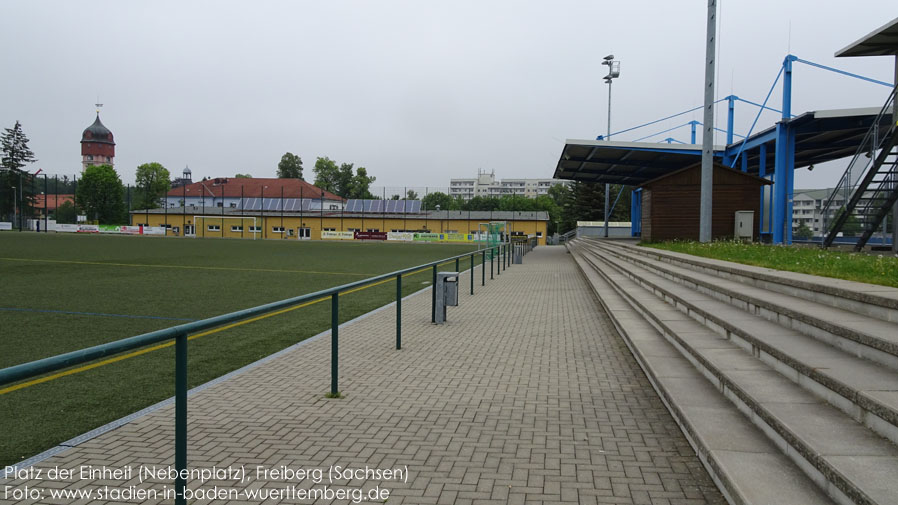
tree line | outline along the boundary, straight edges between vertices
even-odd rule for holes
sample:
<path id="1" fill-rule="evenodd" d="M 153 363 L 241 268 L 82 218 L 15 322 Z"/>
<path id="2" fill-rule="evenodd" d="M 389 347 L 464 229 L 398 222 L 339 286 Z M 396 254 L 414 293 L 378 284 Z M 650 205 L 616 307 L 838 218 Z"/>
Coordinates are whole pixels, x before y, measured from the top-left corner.
<path id="1" fill-rule="evenodd" d="M 52 217 L 61 223 L 75 222 L 77 215 L 86 215 L 88 219 L 110 224 L 129 222 L 129 210 L 159 208 L 171 187 L 171 173 L 159 162 L 148 162 L 138 166 L 135 173 L 136 186 L 127 188 L 112 165 L 93 165 L 86 168 L 79 179 L 55 178 L 52 187 L 56 194 L 74 194 L 74 203 L 63 202 Z M 424 210 L 495 211 L 546 211 L 549 217 L 549 233 L 563 233 L 575 228 L 577 221 L 600 221 L 604 219 L 604 184 L 577 182 L 568 187 L 560 184 L 549 187 L 548 194 L 532 198 L 511 194 L 498 197 L 475 197 L 466 201 L 440 192 L 428 193 L 421 198 Z M 13 128 L 7 128 L 0 137 L 3 155 L 0 165 L 0 217 L 13 215 L 15 204 L 21 217 L 24 208 L 33 208 L 34 195 L 49 190 L 48 183 L 22 170 L 26 165 L 38 161 L 28 146 L 28 140 L 18 120 Z M 315 186 L 347 199 L 378 199 L 382 197 L 371 193 L 371 184 L 376 180 L 363 166 L 355 167 L 354 163 L 338 162 L 325 156 L 317 158 L 313 169 Z M 304 180 L 302 158 L 288 151 L 281 158 L 277 166 L 277 177 Z M 620 192 L 621 186 L 611 185 L 611 201 L 621 195 L 611 214 L 611 221 L 628 221 L 630 204 L 629 191 Z M 416 200 L 420 197 L 414 190 L 408 190 L 405 195 L 394 194 L 388 198 Z M 237 173 L 236 178 L 251 177 L 250 173 Z"/>

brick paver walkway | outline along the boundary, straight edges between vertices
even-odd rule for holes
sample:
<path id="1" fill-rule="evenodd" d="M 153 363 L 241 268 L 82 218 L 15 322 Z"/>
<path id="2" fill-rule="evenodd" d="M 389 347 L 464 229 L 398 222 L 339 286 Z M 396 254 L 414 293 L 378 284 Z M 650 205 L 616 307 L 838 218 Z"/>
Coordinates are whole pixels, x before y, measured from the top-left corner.
<path id="1" fill-rule="evenodd" d="M 245 468 L 245 480 L 222 475 L 207 481 L 193 480 L 188 487 L 204 492 L 215 489 L 232 495 L 194 503 L 311 503 L 295 490 L 361 490 L 366 493 L 377 486 L 390 492 L 388 503 L 433 504 L 609 503 L 622 504 L 682 504 L 725 503 L 625 346 L 600 310 L 565 249 L 542 247 L 481 289 L 478 274 L 474 297 L 468 296 L 468 276 L 462 276 L 460 306 L 450 308 L 448 325 L 430 325 L 430 291 L 404 301 L 404 350 L 394 350 L 395 310 L 387 309 L 341 329 L 341 390 L 348 396 L 339 400 L 323 398 L 329 387 L 329 338 L 323 338 L 190 397 L 189 406 L 190 468 Z M 173 407 L 166 407 L 40 463 L 40 468 L 75 468 L 85 464 L 137 471 L 141 465 L 166 466 L 172 464 Z M 42 503 L 172 503 L 164 498 L 109 499 L 50 499 L 48 488 L 129 489 L 160 492 L 171 483 L 165 479 L 79 478 L 62 480 L 21 480 L 0 482 L 20 489 L 26 484 L 43 489 Z M 329 483 L 327 473 L 331 465 L 359 468 L 407 470 L 407 480 L 360 478 Z M 255 477 L 258 468 L 324 469 L 323 481 L 318 484 L 293 476 Z M 246 496 L 245 491 L 262 489 L 288 493 L 265 500 Z"/>

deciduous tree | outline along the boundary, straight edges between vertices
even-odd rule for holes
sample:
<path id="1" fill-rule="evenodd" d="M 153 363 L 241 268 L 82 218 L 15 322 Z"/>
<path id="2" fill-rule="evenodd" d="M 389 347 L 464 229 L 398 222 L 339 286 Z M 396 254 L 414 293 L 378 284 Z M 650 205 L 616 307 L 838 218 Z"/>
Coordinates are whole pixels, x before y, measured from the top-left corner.
<path id="1" fill-rule="evenodd" d="M 303 179 L 302 166 L 302 161 L 300 156 L 287 152 L 282 157 L 278 164 L 277 173 L 278 178 L 286 178 Z"/>
<path id="2" fill-rule="evenodd" d="M 150 208 L 158 208 L 161 200 L 170 189 L 170 173 L 164 166 L 156 162 L 150 162 L 138 166 L 136 172 L 136 184 L 141 193 L 140 199 L 137 203 L 137 208 L 149 209 Z"/>
<path id="3" fill-rule="evenodd" d="M 111 165 L 92 165 L 86 168 L 78 185 L 75 197 L 76 205 L 84 209 L 89 219 L 95 219 L 104 224 L 119 224 L 127 221 L 123 200 L 124 187 L 118 175 Z"/>

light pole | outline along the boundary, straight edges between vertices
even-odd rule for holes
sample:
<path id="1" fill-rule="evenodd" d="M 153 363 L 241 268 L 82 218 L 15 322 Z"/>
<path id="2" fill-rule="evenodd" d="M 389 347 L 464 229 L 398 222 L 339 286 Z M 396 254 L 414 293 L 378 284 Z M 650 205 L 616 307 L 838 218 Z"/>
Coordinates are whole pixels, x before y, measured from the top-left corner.
<path id="1" fill-rule="evenodd" d="M 610 54 L 603 58 L 602 64 L 608 66 L 608 74 L 603 78 L 608 85 L 607 130 L 606 140 L 610 140 L 611 136 L 611 88 L 612 80 L 619 77 L 620 73 L 620 62 L 614 59 L 614 55 Z M 605 221 L 604 224 L 604 237 L 608 238 L 608 233 L 610 194 L 610 184 L 606 183 L 604 190 L 605 195 L 604 210 Z"/>
<path id="2" fill-rule="evenodd" d="M 18 219 L 17 210 L 17 187 L 12 185 L 14 201 L 13 212 L 14 212 L 13 217 L 13 223 L 17 223 L 17 217 Z"/>

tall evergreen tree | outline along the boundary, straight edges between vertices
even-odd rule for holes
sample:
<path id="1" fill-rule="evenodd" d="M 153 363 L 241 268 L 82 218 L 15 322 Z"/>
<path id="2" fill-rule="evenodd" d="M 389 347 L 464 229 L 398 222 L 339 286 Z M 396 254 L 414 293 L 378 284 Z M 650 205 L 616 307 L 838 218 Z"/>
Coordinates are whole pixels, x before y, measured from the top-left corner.
<path id="1" fill-rule="evenodd" d="M 22 169 L 28 164 L 37 161 L 28 145 L 29 140 L 23 131 L 20 123 L 17 120 L 13 128 L 6 128 L 3 134 L 0 134 L 0 144 L 2 144 L 2 160 L 0 160 L 0 215 L 13 215 L 14 204 L 19 207 L 20 217 L 26 213 L 25 209 L 33 204 L 34 197 L 31 188 L 31 175 L 26 173 Z"/>

